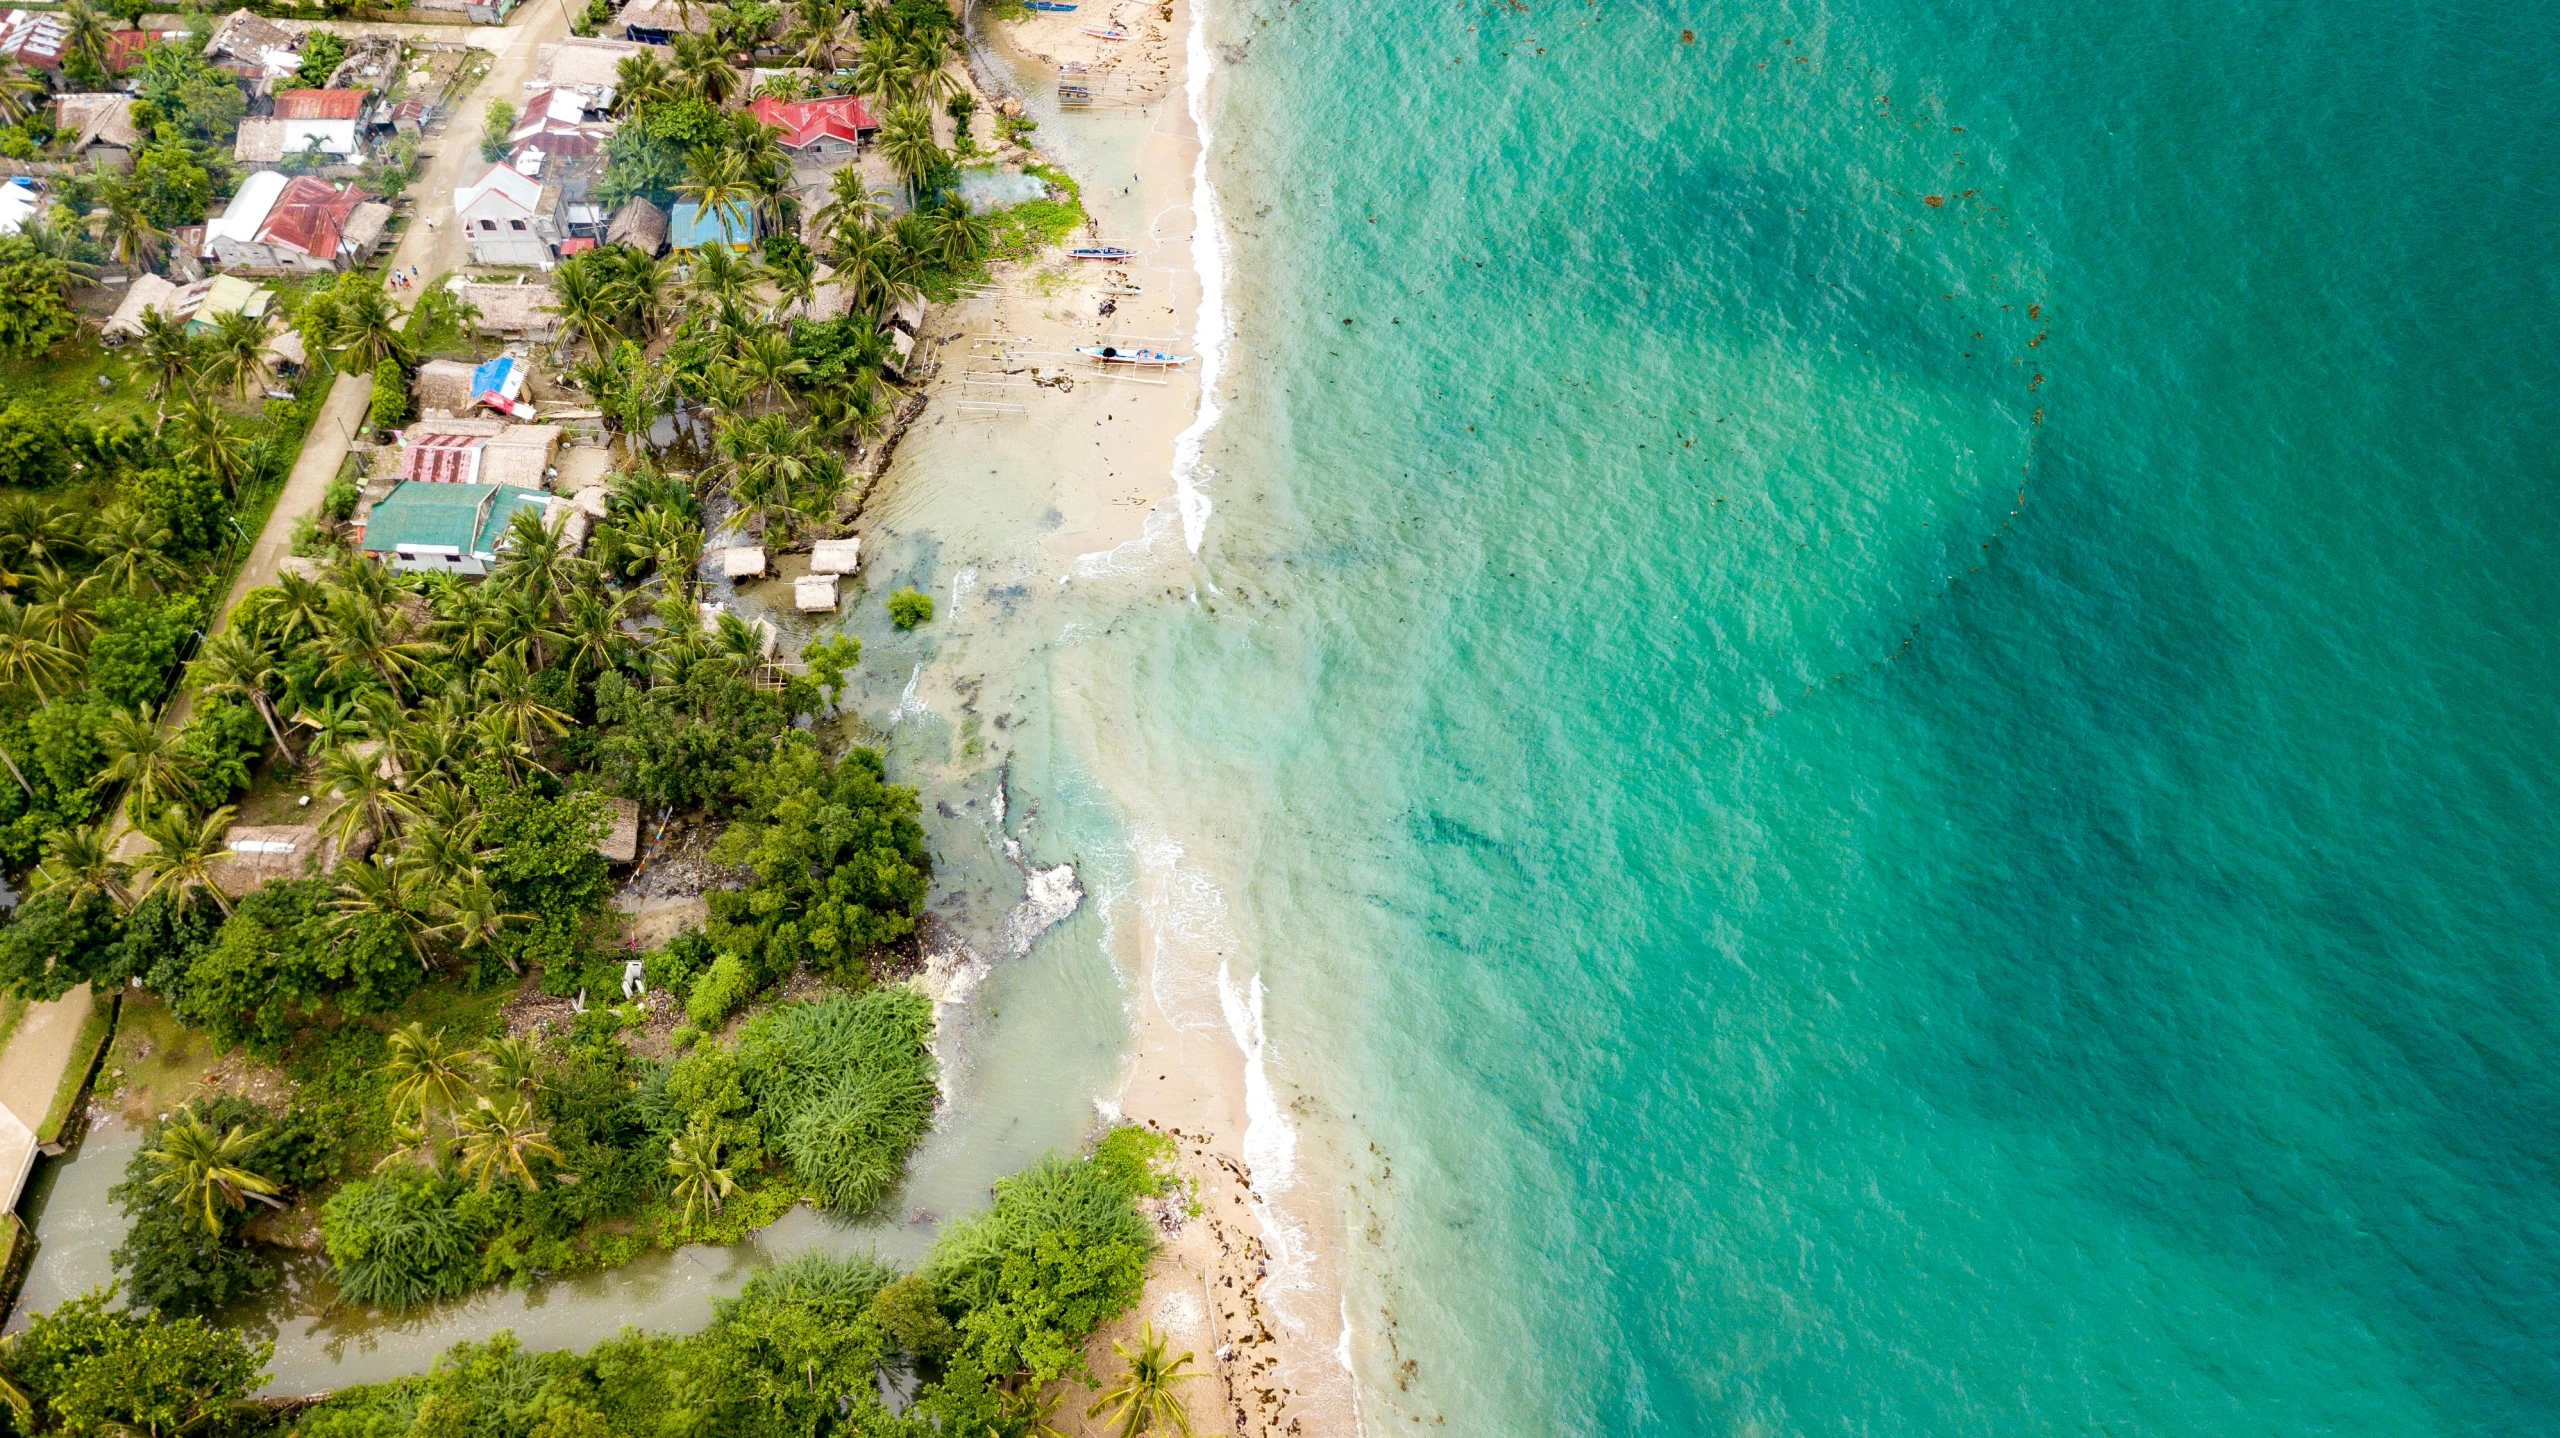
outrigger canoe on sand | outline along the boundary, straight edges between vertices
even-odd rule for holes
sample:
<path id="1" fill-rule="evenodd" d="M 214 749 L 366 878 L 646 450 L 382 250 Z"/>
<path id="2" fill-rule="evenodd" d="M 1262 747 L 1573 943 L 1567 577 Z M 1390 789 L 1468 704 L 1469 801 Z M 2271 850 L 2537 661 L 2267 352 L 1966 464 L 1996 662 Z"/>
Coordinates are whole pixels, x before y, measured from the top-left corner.
<path id="1" fill-rule="evenodd" d="M 1075 3 L 1060 3 L 1060 0 L 1026 0 L 1027 8 L 1035 11 L 1054 12 L 1071 12 L 1079 7 Z"/>
<path id="2" fill-rule="evenodd" d="M 1079 347 L 1076 352 L 1099 362 L 1146 367 L 1175 367 L 1189 362 L 1193 357 L 1172 354 L 1154 349 L 1122 349 L 1108 344 L 1097 347 Z"/>
<path id="3" fill-rule="evenodd" d="M 1067 257 L 1074 259 L 1110 261 L 1134 258 L 1134 252 L 1127 248 L 1108 245 L 1092 245 L 1071 248 L 1066 251 Z"/>
<path id="4" fill-rule="evenodd" d="M 1082 28 L 1084 34 L 1107 41 L 1120 42 L 1130 38 L 1129 34 L 1115 27 L 1111 28 L 1087 26 Z"/>

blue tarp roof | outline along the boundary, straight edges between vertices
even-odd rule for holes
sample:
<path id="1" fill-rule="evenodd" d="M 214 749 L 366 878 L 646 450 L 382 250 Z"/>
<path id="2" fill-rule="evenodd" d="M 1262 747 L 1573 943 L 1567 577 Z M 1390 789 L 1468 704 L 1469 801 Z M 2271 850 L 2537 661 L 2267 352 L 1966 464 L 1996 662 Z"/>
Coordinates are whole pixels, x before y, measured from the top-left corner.
<path id="1" fill-rule="evenodd" d="M 514 360 L 502 355 L 478 365 L 473 371 L 470 383 L 470 393 L 475 400 L 484 393 L 497 393 L 507 398 L 505 385 Z"/>
<path id="2" fill-rule="evenodd" d="M 670 244 L 677 249 L 692 248 L 725 240 L 736 248 L 744 248 L 754 240 L 756 229 L 753 215 L 743 210 L 737 213 L 705 212 L 702 207 L 692 202 L 681 202 L 674 207 L 670 227 Z"/>

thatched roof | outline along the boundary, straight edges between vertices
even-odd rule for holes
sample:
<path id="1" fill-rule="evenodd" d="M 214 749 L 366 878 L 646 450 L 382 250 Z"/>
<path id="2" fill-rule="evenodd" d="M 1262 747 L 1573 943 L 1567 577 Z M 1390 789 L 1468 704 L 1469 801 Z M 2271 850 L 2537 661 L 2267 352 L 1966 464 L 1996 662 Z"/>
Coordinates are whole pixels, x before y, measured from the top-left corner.
<path id="1" fill-rule="evenodd" d="M 376 201 L 368 201 L 357 206 L 352 213 L 341 236 L 342 245 L 357 255 L 364 255 L 381 240 L 393 216 L 392 206 Z"/>
<path id="2" fill-rule="evenodd" d="M 668 240 L 669 220 L 667 213 L 644 198 L 635 197 L 614 213 L 605 237 L 607 243 L 627 244 L 651 256 L 663 251 Z"/>
<path id="3" fill-rule="evenodd" d="M 108 338 L 138 337 L 143 333 L 141 319 L 146 311 L 155 309 L 174 318 L 177 313 L 173 300 L 181 291 L 179 286 L 157 275 L 146 273 L 136 277 L 115 312 L 102 326 L 102 335 Z"/>
<path id="4" fill-rule="evenodd" d="M 611 863 L 624 864 L 633 862 L 637 859 L 640 816 L 640 806 L 633 800 L 616 798 L 607 800 L 608 810 L 613 823 L 596 845 L 596 852 Z"/>
<path id="5" fill-rule="evenodd" d="M 811 567 L 812 574 L 839 575 L 855 573 L 858 567 L 860 541 L 857 537 L 817 542 L 813 547 Z"/>
<path id="6" fill-rule="evenodd" d="M 501 335 L 521 334 L 533 338 L 549 338 L 557 334 L 560 318 L 546 309 L 553 301 L 553 293 L 548 284 L 464 284 L 456 286 L 462 298 L 480 312 L 476 327 L 479 333 Z"/>
<path id="7" fill-rule="evenodd" d="M 226 850 L 209 864 L 210 876 L 223 893 L 236 898 L 275 880 L 300 878 L 328 869 L 335 861 L 335 844 L 322 838 L 316 825 L 234 826 L 224 836 Z"/>
<path id="8" fill-rule="evenodd" d="M 548 472 L 562 437 L 562 430 L 552 425 L 510 425 L 489 439 L 481 454 L 480 483 L 510 484 L 536 490 L 547 489 Z"/>
<path id="9" fill-rule="evenodd" d="M 270 361 L 291 364 L 298 368 L 307 365 L 308 359 L 305 343 L 298 331 L 285 327 L 272 335 L 263 353 Z"/>
<path id="10" fill-rule="evenodd" d="M 132 96 L 114 93 L 78 93 L 55 97 L 55 124 L 57 131 L 71 133 L 69 148 L 75 155 L 97 145 L 128 149 L 139 148 L 144 138 L 131 121 Z"/>
<path id="11" fill-rule="evenodd" d="M 469 413 L 474 399 L 470 389 L 473 365 L 453 360 L 433 360 L 421 366 L 411 389 L 423 415 L 441 411 L 444 415 L 457 416 Z"/>
<path id="12" fill-rule="evenodd" d="M 761 546 L 731 546 L 720 553 L 720 562 L 723 576 L 731 580 L 759 577 L 765 573 L 767 565 L 765 551 Z"/>
<path id="13" fill-rule="evenodd" d="M 834 574 L 812 574 L 794 578 L 794 597 L 796 608 L 803 612 L 832 612 L 837 609 L 839 577 Z"/>

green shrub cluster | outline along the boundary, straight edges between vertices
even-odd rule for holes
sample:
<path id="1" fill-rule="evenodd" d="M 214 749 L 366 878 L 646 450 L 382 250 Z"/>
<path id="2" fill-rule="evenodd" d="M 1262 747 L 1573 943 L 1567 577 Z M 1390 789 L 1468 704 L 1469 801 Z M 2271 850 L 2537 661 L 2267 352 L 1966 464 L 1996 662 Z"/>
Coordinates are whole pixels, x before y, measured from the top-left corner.
<path id="1" fill-rule="evenodd" d="M 932 1002 L 913 989 L 900 987 L 780 1007 L 752 1021 L 739 1037 L 738 1060 L 743 1089 L 752 1096 L 763 1131 L 774 1136 L 796 1179 L 825 1206 L 846 1212 L 862 1212 L 878 1204 L 897 1183 L 908 1154 L 929 1126 L 938 1096 L 927 1044 L 933 1025 Z"/>
<path id="2" fill-rule="evenodd" d="M 583 1353 L 527 1353 L 510 1334 L 454 1347 L 424 1376 L 346 1390 L 303 1414 L 294 1430 L 302 1438 L 369 1438 L 373 1435 L 453 1431 L 496 1438 L 543 1438 L 569 1434 L 878 1435 L 882 1438 L 1034 1431 L 1024 1401 L 1050 1380 L 1085 1373 L 1080 1348 L 1097 1328 L 1127 1311 L 1138 1299 L 1155 1237 L 1111 1167 L 1092 1160 L 1052 1158 L 997 1184 L 990 1208 L 953 1224 L 911 1273 L 862 1255 L 808 1254 L 759 1272 L 698 1334 L 680 1337 L 628 1331 Z M 884 1379 L 912 1390 L 913 1403 L 894 1416 L 882 1400 Z"/>

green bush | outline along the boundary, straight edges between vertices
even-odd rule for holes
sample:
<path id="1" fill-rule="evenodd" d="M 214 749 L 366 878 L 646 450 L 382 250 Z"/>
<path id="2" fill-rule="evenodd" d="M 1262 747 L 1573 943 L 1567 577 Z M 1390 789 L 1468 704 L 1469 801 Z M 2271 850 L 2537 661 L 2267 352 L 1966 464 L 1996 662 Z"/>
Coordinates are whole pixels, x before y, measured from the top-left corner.
<path id="1" fill-rule="evenodd" d="M 479 1268 L 479 1245 L 485 1234 L 478 1217 L 459 1203 L 455 1185 L 439 1175 L 416 1169 L 395 1169 L 380 1176 L 352 1182 L 335 1194 L 322 1209 L 322 1232 L 342 1297 L 361 1306 L 400 1310 L 458 1294 L 471 1285 Z"/>
<path id="2" fill-rule="evenodd" d="M 504 159 L 508 151 L 508 138 L 518 118 L 515 106 L 503 99 L 491 99 L 484 109 L 484 136 L 482 142 L 482 159 L 493 164 Z"/>
<path id="3" fill-rule="evenodd" d="M 858 1213 L 878 1204 L 896 1185 L 908 1154 L 929 1127 L 938 1095 L 931 1056 L 925 1046 L 933 1025 L 932 1002 L 913 989 L 900 987 L 782 1006 L 752 1022 L 739 1038 L 740 1075 L 766 1127 L 798 1178 L 826 1207 Z"/>
<path id="4" fill-rule="evenodd" d="M 930 621 L 934 612 L 934 603 L 931 596 L 908 586 L 893 593 L 886 599 L 886 606 L 894 624 L 900 630 L 911 630 L 919 624 Z"/>
<path id="5" fill-rule="evenodd" d="M 749 807 L 712 848 L 715 861 L 748 867 L 755 877 L 745 889 L 710 892 L 708 937 L 724 951 L 744 957 L 759 988 L 806 964 L 850 977 L 861 976 L 868 955 L 911 934 L 927 892 L 930 867 L 915 789 L 887 783 L 880 751 L 857 746 L 840 761 L 830 760 L 803 736 L 793 735 L 746 786 Z"/>
<path id="6" fill-rule="evenodd" d="M 686 1001 L 686 1016 L 698 1028 L 715 1029 L 749 1000 L 757 988 L 743 960 L 732 954 L 721 954 L 694 983 Z"/>
<path id="7" fill-rule="evenodd" d="M 197 622 L 198 612 L 193 596 L 180 595 L 158 602 L 137 596 L 115 595 L 98 605 L 99 632 L 91 643 L 88 658 L 89 679 L 94 690 L 110 706 L 136 710 L 159 701 L 167 688 L 168 672 Z"/>
<path id="8" fill-rule="evenodd" d="M 1084 1337 L 1137 1301 L 1155 1245 L 1152 1228 L 1135 1212 L 1129 1193 L 1097 1163 L 1051 1158 L 997 1184 L 992 1208 L 946 1228 L 920 1275 L 949 1301 L 962 1307 L 960 1356 L 992 1375 L 1024 1370 L 1041 1384 L 1085 1370 L 1079 1347 Z"/>
<path id="9" fill-rule="evenodd" d="M 25 1332 L 14 1340 L 9 1357 L 11 1374 L 46 1420 L 44 1428 L 75 1435 L 198 1432 L 220 1425 L 263 1380 L 273 1343 L 253 1345 L 239 1331 L 210 1327 L 200 1318 L 171 1319 L 108 1307 L 110 1294 L 99 1290 L 34 1317 Z"/>
<path id="10" fill-rule="evenodd" d="M 1115 1184 L 1134 1197 L 1160 1197 L 1172 1192 L 1179 1181 L 1174 1168 L 1179 1151 L 1170 1135 L 1137 1125 L 1126 1124 L 1115 1127 L 1097 1141 L 1091 1162 Z"/>
<path id="11" fill-rule="evenodd" d="M 388 431 L 399 427 L 408 417 L 411 398 L 402 370 L 396 362 L 384 362 L 374 370 L 368 422 L 376 431 Z M 351 497 L 347 506 L 351 513 L 353 501 Z"/>

